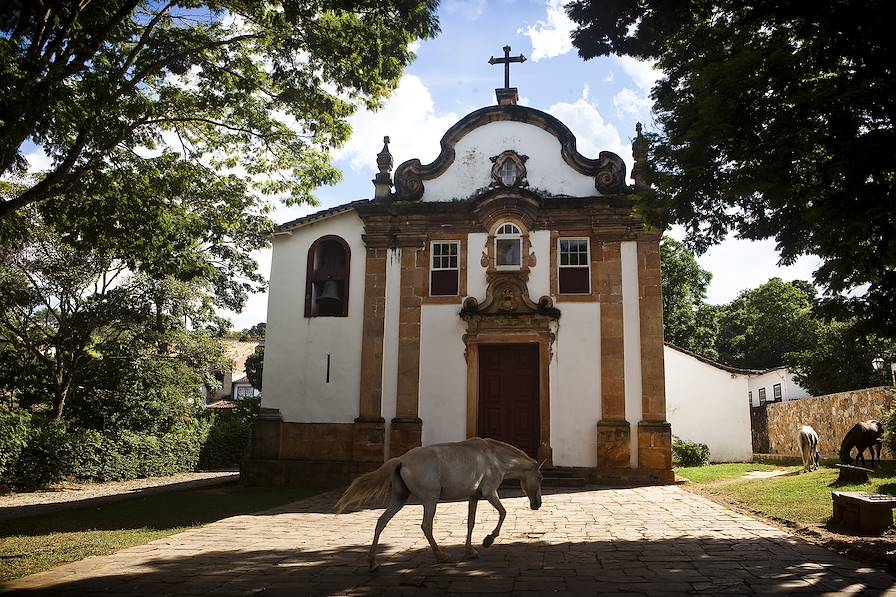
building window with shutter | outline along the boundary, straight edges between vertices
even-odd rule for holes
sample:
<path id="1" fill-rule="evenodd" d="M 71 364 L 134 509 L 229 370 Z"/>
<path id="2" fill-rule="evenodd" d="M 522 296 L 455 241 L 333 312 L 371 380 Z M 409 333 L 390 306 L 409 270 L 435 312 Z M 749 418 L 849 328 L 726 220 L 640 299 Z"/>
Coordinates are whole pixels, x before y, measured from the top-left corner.
<path id="1" fill-rule="evenodd" d="M 558 263 L 558 289 L 560 294 L 590 294 L 591 290 L 590 283 L 589 239 L 585 238 L 560 238 L 558 249 L 559 256 Z"/>
<path id="2" fill-rule="evenodd" d="M 773 385 L 773 397 L 775 402 L 782 402 L 782 387 L 780 383 Z"/>
<path id="3" fill-rule="evenodd" d="M 459 291 L 459 245 L 459 241 L 435 241 L 431 243 L 430 296 L 456 296 Z"/>

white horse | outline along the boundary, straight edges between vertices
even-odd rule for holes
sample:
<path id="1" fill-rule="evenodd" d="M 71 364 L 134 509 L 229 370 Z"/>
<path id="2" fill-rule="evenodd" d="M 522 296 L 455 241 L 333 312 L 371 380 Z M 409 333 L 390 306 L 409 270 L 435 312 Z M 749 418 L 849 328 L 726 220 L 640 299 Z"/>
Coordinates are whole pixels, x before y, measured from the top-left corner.
<path id="1" fill-rule="evenodd" d="M 798 440 L 803 462 L 803 471 L 807 472 L 817 469 L 820 458 L 820 454 L 818 450 L 818 436 L 816 431 L 811 426 L 805 425 L 799 428 L 798 435 Z"/>
<path id="2" fill-rule="evenodd" d="M 461 442 L 440 444 L 415 448 L 399 457 L 391 459 L 378 469 L 356 478 L 336 504 L 336 511 L 341 514 L 348 506 L 372 499 L 382 500 L 389 494 L 386 510 L 378 520 L 368 557 L 370 571 L 377 569 L 375 551 L 382 530 L 413 494 L 423 504 L 424 513 L 421 527 L 438 561 L 445 562 L 450 561 L 436 543 L 432 535 L 433 521 L 437 503 L 440 499 L 447 500 L 469 499 L 466 544 L 466 556 L 472 558 L 479 557 L 471 542 L 478 500 L 483 497 L 499 512 L 499 519 L 495 529 L 483 540 L 483 546 L 490 547 L 499 534 L 506 512 L 499 499 L 497 490 L 505 478 L 520 480 L 521 488 L 529 499 L 531 509 L 536 510 L 542 505 L 540 464 L 515 447 L 493 439 L 472 438 Z"/>

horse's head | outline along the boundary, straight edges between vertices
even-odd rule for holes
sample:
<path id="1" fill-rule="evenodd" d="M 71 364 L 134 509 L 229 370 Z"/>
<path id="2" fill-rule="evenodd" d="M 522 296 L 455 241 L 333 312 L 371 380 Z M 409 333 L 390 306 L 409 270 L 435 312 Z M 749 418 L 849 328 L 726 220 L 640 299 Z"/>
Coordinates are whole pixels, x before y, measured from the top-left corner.
<path id="1" fill-rule="evenodd" d="M 541 489 L 541 485 L 543 477 L 540 471 L 542 463 L 532 460 L 533 466 L 524 473 L 520 478 L 521 488 L 529 499 L 531 510 L 538 510 L 542 505 Z"/>

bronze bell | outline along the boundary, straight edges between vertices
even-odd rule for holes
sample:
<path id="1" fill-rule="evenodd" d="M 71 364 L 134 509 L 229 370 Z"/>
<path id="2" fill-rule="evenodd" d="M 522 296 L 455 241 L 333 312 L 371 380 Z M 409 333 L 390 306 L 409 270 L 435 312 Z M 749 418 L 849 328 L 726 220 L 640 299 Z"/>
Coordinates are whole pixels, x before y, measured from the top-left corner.
<path id="1" fill-rule="evenodd" d="M 337 303 L 341 303 L 342 299 L 339 293 L 338 284 L 336 280 L 326 280 L 323 284 L 321 293 L 318 298 L 318 302 L 332 301 Z"/>

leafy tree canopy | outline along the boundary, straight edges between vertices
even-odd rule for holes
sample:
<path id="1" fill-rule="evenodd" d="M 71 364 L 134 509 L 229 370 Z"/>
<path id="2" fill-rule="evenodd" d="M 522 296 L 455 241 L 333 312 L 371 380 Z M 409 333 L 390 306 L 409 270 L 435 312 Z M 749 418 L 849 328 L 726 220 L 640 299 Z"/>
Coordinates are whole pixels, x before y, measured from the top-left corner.
<path id="1" fill-rule="evenodd" d="M 704 303 L 712 274 L 700 267 L 694 255 L 684 244 L 669 237 L 664 237 L 661 243 L 662 289 L 664 328 L 665 340 L 679 347 L 712 359 L 718 358 L 718 354 L 714 346 L 718 329 L 715 308 Z"/>
<path id="2" fill-rule="evenodd" d="M 854 322 L 833 322 L 819 325 L 817 338 L 811 347 L 785 356 L 786 363 L 793 369 L 795 381 L 811 394 L 816 396 L 890 384 L 889 362 L 883 371 L 874 371 L 871 360 L 884 355 L 896 353 L 896 342 L 862 334 Z"/>
<path id="3" fill-rule="evenodd" d="M 342 144 L 350 133 L 346 119 L 358 105 L 374 107 L 393 89 L 413 55 L 407 48 L 413 39 L 432 37 L 438 30 L 433 0 L 287 0 L 264 2 L 236 0 L 140 0 L 42 3 L 29 0 L 11 0 L 0 9 L 0 176 L 7 180 L 24 177 L 27 166 L 23 153 L 32 142 L 48 154 L 53 165 L 38 180 L 0 198 L 0 220 L 28 204 L 71 193 L 91 174 L 108 168 L 112 171 L 103 183 L 126 191 L 134 178 L 140 184 L 179 176 L 185 163 L 209 166 L 193 172 L 212 183 L 215 172 L 229 171 L 252 191 L 285 196 L 289 203 L 313 202 L 312 191 L 321 184 L 335 182 L 339 173 L 330 165 L 329 150 Z M 145 166 L 145 157 L 159 154 L 165 142 L 167 159 Z"/>
<path id="4" fill-rule="evenodd" d="M 784 264 L 808 253 L 820 256 L 824 263 L 815 273 L 815 282 L 827 292 L 823 302 L 829 314 L 856 313 L 864 326 L 896 337 L 896 160 L 896 78 L 893 73 L 896 39 L 884 15 L 889 5 L 883 0 L 856 2 L 825 0 L 809 3 L 777 3 L 731 0 L 664 2 L 659 0 L 573 1 L 567 11 L 579 26 L 572 40 L 583 59 L 614 53 L 654 61 L 664 74 L 652 91 L 659 132 L 651 135 L 650 169 L 656 195 L 645 198 L 668 221 L 686 225 L 689 244 L 702 251 L 732 230 L 747 239 L 775 238 Z M 840 293 L 867 285 L 867 291 L 847 300 Z"/>
<path id="5" fill-rule="evenodd" d="M 811 316 L 811 304 L 803 288 L 783 281 L 779 278 L 773 278 L 758 288 L 742 291 L 735 300 L 721 308 L 719 315 L 719 332 L 717 348 L 721 362 L 742 368 L 763 369 L 783 365 L 785 354 L 810 349 L 815 340 L 817 321 Z"/>
<path id="6" fill-rule="evenodd" d="M 74 247 L 36 216 L 17 247 L 0 247 L 0 333 L 8 342 L 0 355 L 0 393 L 26 408 L 45 412 L 56 419 L 73 419 L 86 426 L 101 429 L 120 425 L 142 430 L 172 425 L 191 399 L 198 402 L 201 385 L 212 382 L 211 371 L 227 364 L 221 348 L 211 335 L 187 330 L 187 322 L 198 328 L 217 324 L 209 281 L 198 277 L 186 283 L 173 277 L 158 279 L 130 271 L 126 264 L 101 248 Z"/>

